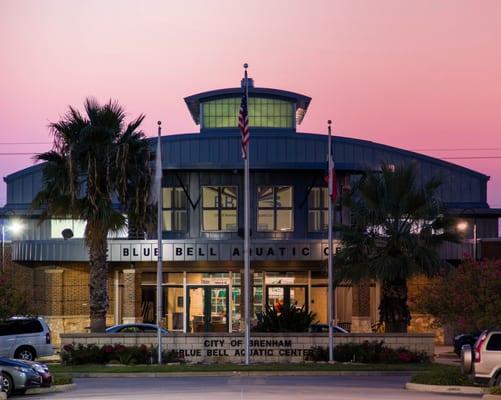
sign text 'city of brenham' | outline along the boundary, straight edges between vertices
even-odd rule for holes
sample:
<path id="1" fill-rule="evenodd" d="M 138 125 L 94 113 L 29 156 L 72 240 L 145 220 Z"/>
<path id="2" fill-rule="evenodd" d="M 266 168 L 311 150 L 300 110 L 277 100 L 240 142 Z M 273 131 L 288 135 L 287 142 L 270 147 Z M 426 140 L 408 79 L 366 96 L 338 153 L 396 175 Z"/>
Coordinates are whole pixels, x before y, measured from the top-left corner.
<path id="1" fill-rule="evenodd" d="M 168 261 L 231 261 L 243 260 L 243 242 L 219 241 L 192 242 L 170 241 L 163 241 L 163 260 Z M 278 260 L 326 260 L 329 251 L 327 241 L 291 241 L 257 241 L 252 243 L 250 250 L 251 260 L 261 260 L 265 261 Z M 110 240 L 108 246 L 108 261 L 156 261 L 158 256 L 158 247 L 155 241 L 132 241 Z M 335 241 L 334 245 L 337 251 L 340 242 Z"/>

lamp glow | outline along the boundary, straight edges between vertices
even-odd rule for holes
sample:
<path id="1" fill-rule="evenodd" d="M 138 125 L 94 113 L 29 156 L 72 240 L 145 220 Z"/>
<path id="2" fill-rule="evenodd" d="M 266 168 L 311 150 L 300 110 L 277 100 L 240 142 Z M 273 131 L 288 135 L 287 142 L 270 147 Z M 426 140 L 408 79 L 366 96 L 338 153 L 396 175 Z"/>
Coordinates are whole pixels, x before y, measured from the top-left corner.
<path id="1" fill-rule="evenodd" d="M 19 221 L 18 220 L 14 220 L 8 227 L 8 228 L 12 233 L 13 235 L 17 236 L 17 235 L 21 234 L 24 229 L 24 225 Z"/>
<path id="2" fill-rule="evenodd" d="M 457 229 L 461 231 L 466 231 L 468 227 L 468 223 L 463 221 L 463 222 L 458 223 L 457 225 Z"/>

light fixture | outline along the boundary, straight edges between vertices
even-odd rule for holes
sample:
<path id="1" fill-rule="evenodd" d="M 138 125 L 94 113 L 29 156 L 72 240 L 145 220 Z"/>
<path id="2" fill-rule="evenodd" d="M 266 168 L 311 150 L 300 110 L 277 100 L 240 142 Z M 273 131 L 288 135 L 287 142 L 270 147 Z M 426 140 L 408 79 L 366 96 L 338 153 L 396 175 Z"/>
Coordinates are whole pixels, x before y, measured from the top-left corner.
<path id="1" fill-rule="evenodd" d="M 463 231 L 463 232 L 467 230 L 468 226 L 468 223 L 464 221 L 457 223 L 457 228 L 459 231 Z"/>
<path id="2" fill-rule="evenodd" d="M 13 220 L 7 228 L 13 235 L 14 236 L 21 234 L 25 227 L 21 221 L 19 220 Z"/>

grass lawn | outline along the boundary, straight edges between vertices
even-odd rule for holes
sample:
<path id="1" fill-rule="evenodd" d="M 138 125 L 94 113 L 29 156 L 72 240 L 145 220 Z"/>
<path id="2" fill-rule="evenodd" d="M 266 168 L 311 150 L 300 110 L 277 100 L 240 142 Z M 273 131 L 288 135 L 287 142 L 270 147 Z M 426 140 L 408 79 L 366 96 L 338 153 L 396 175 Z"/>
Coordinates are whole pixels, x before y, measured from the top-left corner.
<path id="1" fill-rule="evenodd" d="M 385 371 L 418 372 L 432 370 L 437 368 L 437 364 L 366 364 L 338 363 L 334 364 L 318 363 L 305 363 L 303 364 L 253 364 L 248 366 L 236 364 L 191 364 L 169 365 L 140 365 L 109 367 L 102 365 L 95 365 L 91 364 L 71 366 L 53 365 L 49 366 L 51 372 L 55 374 L 88 373 L 142 373 L 171 372 L 175 373 L 182 372 L 220 372 L 243 371 L 352 371 L 356 372 L 373 371 Z"/>
<path id="2" fill-rule="evenodd" d="M 412 383 L 435 385 L 458 386 L 473 386 L 473 382 L 469 376 L 461 372 L 461 368 L 458 366 L 442 365 L 441 368 L 435 368 L 431 370 L 423 370 L 413 376 L 411 380 Z"/>

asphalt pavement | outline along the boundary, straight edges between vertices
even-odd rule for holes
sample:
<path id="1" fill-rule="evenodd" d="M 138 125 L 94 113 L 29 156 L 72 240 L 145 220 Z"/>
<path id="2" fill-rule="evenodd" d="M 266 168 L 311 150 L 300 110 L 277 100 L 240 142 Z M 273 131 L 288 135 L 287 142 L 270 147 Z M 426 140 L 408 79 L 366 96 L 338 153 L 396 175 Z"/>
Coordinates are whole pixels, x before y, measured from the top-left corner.
<path id="1" fill-rule="evenodd" d="M 328 399 L 345 400 L 380 399 L 391 400 L 395 399 L 410 400 L 453 400 L 480 399 L 481 396 L 449 395 L 407 391 L 403 387 L 410 377 L 405 375 L 397 376 L 265 376 L 256 377 L 236 375 L 231 377 L 184 377 L 138 378 L 131 379 L 119 378 L 90 378 L 74 379 L 78 389 L 69 392 L 30 396 L 25 400 L 44 400 L 69 399 L 73 400 L 112 399 L 156 399 L 190 400 L 194 399 L 217 400 L 235 399 L 240 400 L 296 400 L 310 399 L 321 400 Z M 20 400 L 24 397 L 13 397 Z"/>

